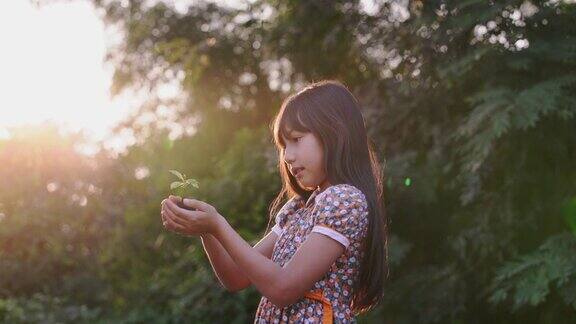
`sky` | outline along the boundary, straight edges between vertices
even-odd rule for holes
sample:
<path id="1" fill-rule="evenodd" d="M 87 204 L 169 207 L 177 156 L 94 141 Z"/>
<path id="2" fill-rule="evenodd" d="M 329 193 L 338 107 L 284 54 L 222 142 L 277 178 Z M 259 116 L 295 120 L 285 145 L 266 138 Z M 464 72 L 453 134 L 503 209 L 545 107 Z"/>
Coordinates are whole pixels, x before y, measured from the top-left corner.
<path id="1" fill-rule="evenodd" d="M 0 139 L 11 137 L 6 127 L 23 126 L 31 126 L 48 121 L 57 124 L 64 132 L 82 130 L 89 140 L 93 142 L 100 141 L 108 137 L 113 126 L 136 110 L 142 99 L 138 99 L 129 92 L 112 99 L 109 93 L 113 71 L 113 67 L 103 63 L 108 46 L 119 39 L 118 34 L 106 28 L 89 1 L 66 1 L 56 2 L 37 7 L 29 0 L 0 0 L 0 41 L 2 45 L 0 53 Z M 156 1 L 164 1 L 183 11 L 194 0 L 148 0 L 152 3 Z M 119 150 L 135 140 L 129 137 L 123 138 L 116 138 L 109 141 L 111 148 L 115 147 Z M 242 3 L 254 0 L 213 0 L 219 4 L 230 7 L 243 8 Z"/>
<path id="2" fill-rule="evenodd" d="M 108 47 L 120 39 L 117 33 L 104 25 L 89 1 L 64 1 L 51 3 L 38 7 L 29 0 L 0 0 L 0 40 L 2 47 L 0 54 L 0 140 L 11 137 L 7 127 L 24 126 L 30 127 L 48 121 L 57 125 L 63 133 L 81 130 L 92 144 L 107 139 L 106 147 L 120 151 L 136 141 L 129 135 L 114 138 L 110 137 L 112 127 L 136 110 L 143 100 L 128 92 L 112 99 L 109 92 L 114 68 L 103 61 Z M 176 10 L 184 10 L 194 0 L 148 0 L 152 2 L 163 1 L 174 6 Z M 244 1 L 238 0 L 217 0 L 220 5 L 236 7 Z M 174 121 L 168 128 L 174 128 L 180 134 L 178 121 Z M 95 146 L 87 147 L 85 153 L 94 153 Z M 178 90 L 168 89 L 174 97 Z"/>
<path id="3" fill-rule="evenodd" d="M 133 107 L 133 100 L 124 95 L 112 100 L 109 94 L 113 67 L 103 65 L 107 44 L 115 38 L 107 35 L 103 24 L 90 4 L 83 1 L 51 4 L 38 8 L 26 0 L 0 1 L 0 40 L 3 46 L 0 55 L 0 138 L 9 136 L 6 130 L 7 126 L 33 125 L 49 120 L 59 125 L 65 130 L 84 130 L 85 134 L 94 140 L 103 139 L 108 133 L 110 128 L 129 113 Z"/>

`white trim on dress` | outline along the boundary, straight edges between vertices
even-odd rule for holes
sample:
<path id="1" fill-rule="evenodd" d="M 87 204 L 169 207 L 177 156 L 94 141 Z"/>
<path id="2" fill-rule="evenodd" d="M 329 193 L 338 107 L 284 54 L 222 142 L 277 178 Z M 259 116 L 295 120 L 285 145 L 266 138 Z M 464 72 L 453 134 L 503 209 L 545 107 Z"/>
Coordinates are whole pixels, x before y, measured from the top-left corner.
<path id="1" fill-rule="evenodd" d="M 312 229 L 312 232 L 316 232 L 327 236 L 332 238 L 340 243 L 346 248 L 348 247 L 350 243 L 348 239 L 345 236 L 338 232 L 325 226 L 317 225 Z"/>

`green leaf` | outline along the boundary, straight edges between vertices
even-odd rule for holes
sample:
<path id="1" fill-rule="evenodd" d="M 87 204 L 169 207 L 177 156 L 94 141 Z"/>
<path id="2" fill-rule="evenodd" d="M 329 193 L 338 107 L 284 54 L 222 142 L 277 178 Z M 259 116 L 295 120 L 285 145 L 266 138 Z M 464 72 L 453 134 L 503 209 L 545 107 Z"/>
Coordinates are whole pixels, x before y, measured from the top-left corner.
<path id="1" fill-rule="evenodd" d="M 172 182 L 170 186 L 170 189 L 173 189 L 178 188 L 183 186 L 183 183 L 178 181 L 174 181 L 176 182 Z"/>
<path id="2" fill-rule="evenodd" d="M 185 179 L 183 175 L 179 172 L 175 170 L 169 170 L 169 172 L 170 172 L 179 178 L 181 181 L 185 181 Z"/>
<path id="3" fill-rule="evenodd" d="M 194 188 L 199 188 L 199 185 L 197 180 L 193 179 L 187 179 L 185 182 L 186 185 L 190 185 L 196 187 Z"/>
<path id="4" fill-rule="evenodd" d="M 513 117 L 514 124 L 517 128 L 526 129 L 535 126 L 541 117 L 553 112 L 559 112 L 564 108 L 573 109 L 574 105 L 576 101 L 570 97 L 570 86 L 576 85 L 576 75 L 571 74 L 549 79 L 538 83 L 518 93 L 515 103 L 515 109 Z"/>
<path id="5" fill-rule="evenodd" d="M 566 305 L 570 305 L 574 302 L 572 289 L 576 285 L 574 281 L 576 274 L 576 252 L 576 240 L 571 233 L 561 233 L 547 239 L 536 251 L 519 257 L 515 260 L 509 261 L 498 268 L 492 283 L 492 292 L 490 298 L 490 302 L 495 304 L 504 302 L 507 296 L 511 297 L 514 312 L 524 305 L 536 306 L 544 302 L 550 293 L 550 288 L 553 284 L 564 298 Z"/>

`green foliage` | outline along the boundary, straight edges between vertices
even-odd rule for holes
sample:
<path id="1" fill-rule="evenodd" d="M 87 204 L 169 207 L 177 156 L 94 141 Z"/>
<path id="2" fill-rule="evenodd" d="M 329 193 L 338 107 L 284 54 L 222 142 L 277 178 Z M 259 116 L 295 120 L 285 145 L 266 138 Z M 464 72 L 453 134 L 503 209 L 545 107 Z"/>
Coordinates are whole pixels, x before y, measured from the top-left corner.
<path id="1" fill-rule="evenodd" d="M 507 262 L 498 269 L 492 285 L 494 290 L 490 298 L 491 303 L 499 303 L 512 299 L 513 311 L 525 305 L 536 306 L 542 303 L 550 295 L 552 286 L 557 289 L 562 298 L 567 305 L 576 308 L 576 237 L 568 232 L 548 238 L 535 252 L 521 256 L 515 260 Z"/>
<path id="2" fill-rule="evenodd" d="M 197 239 L 166 232 L 160 222 L 160 202 L 174 190 L 195 186 L 194 197 L 209 202 L 252 244 L 260 239 L 269 220 L 269 204 L 280 189 L 277 154 L 270 137 L 269 123 L 285 95 L 310 81 L 326 78 L 342 79 L 358 97 L 371 136 L 385 162 L 386 204 L 391 223 L 390 258 L 393 272 L 385 291 L 385 301 L 372 312 L 358 318 L 363 323 L 560 323 L 574 321 L 576 293 L 574 235 L 563 234 L 574 225 L 573 209 L 565 204 L 576 196 L 576 132 L 576 42 L 575 5 L 565 1 L 387 1 L 372 13 L 363 12 L 358 1 L 256 1 L 245 12 L 198 1 L 184 13 L 163 2 L 93 0 L 108 25 L 116 24 L 125 34 L 125 40 L 109 54 L 115 66 L 113 93 L 129 88 L 153 90 L 176 77 L 182 84 L 184 102 L 176 103 L 152 97 L 138 112 L 156 114 L 160 105 L 173 110 L 182 125 L 190 118 L 199 120 L 194 134 L 173 139 L 161 118 L 143 127 L 134 115 L 116 129 L 134 131 L 139 142 L 117 157 L 104 150 L 94 157 L 81 156 L 72 148 L 82 140 L 77 137 L 63 138 L 50 126 L 32 135 L 21 129 L 14 138 L 0 141 L 0 318 L 4 321 L 34 321 L 40 317 L 57 322 L 157 322 L 244 323 L 252 320 L 260 295 L 254 287 L 235 294 L 228 293 L 217 281 Z M 189 179 L 174 170 L 186 170 L 198 179 Z M 145 177 L 135 177 L 138 168 L 147 170 Z"/>
<path id="3" fill-rule="evenodd" d="M 98 309 L 92 309 L 84 305 L 75 305 L 69 300 L 64 300 L 60 298 L 48 296 L 37 293 L 29 298 L 13 299 L 0 299 L 0 322 L 5 323 L 36 323 L 40 322 L 45 323 L 92 323 L 97 322 L 102 312 Z"/>
<path id="4" fill-rule="evenodd" d="M 179 181 L 175 181 L 170 184 L 170 188 L 171 190 L 178 189 L 185 190 L 187 187 L 192 186 L 199 189 L 199 185 L 197 180 L 193 179 L 187 179 L 186 175 L 179 172 L 175 170 L 169 170 L 169 172 L 173 174 L 181 180 Z"/>

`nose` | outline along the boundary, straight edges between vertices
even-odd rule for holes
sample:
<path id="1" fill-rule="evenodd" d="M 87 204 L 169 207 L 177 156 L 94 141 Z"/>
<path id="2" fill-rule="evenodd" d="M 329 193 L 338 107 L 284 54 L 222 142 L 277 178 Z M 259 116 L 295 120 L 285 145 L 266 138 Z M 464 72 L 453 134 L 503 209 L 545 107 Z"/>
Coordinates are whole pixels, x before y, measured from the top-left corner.
<path id="1" fill-rule="evenodd" d="M 288 164 L 292 165 L 293 164 L 295 160 L 294 159 L 293 153 L 289 149 L 285 148 L 284 153 L 284 161 Z"/>

